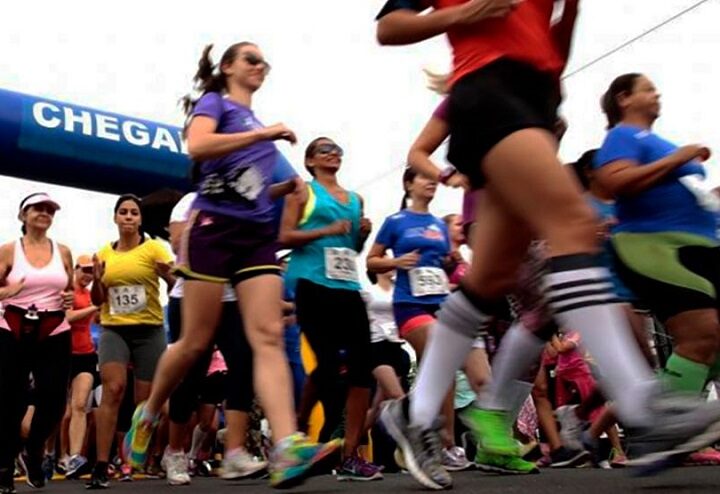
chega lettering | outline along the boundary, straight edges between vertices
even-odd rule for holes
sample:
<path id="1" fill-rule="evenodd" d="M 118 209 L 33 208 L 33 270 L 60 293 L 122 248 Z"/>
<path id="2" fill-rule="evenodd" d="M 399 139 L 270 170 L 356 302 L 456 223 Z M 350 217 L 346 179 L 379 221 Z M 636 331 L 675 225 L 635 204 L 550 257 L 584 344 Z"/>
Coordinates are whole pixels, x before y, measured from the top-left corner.
<path id="1" fill-rule="evenodd" d="M 148 146 L 157 150 L 164 149 L 171 152 L 181 154 L 187 154 L 187 149 L 180 130 L 157 126 L 151 127 L 141 122 L 125 119 L 121 119 L 115 116 L 75 108 L 67 106 L 59 106 L 51 102 L 38 101 L 33 104 L 32 113 L 35 122 L 42 127 L 49 129 L 60 129 L 72 133 L 80 133 L 84 135 L 117 142 L 125 142 L 134 146 L 144 147 Z"/>

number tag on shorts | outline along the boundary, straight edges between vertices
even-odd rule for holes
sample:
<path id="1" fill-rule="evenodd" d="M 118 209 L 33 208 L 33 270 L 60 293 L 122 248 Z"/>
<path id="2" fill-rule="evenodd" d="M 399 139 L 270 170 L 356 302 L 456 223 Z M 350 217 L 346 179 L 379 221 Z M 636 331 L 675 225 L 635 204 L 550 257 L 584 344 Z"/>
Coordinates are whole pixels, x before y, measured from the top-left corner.
<path id="1" fill-rule="evenodd" d="M 114 286 L 109 288 L 110 315 L 116 315 L 131 314 L 140 312 L 146 309 L 147 305 L 146 291 L 144 286 L 140 285 L 129 285 L 125 286 Z"/>
<path id="2" fill-rule="evenodd" d="M 330 248 L 328 247 L 324 249 L 325 255 L 326 276 L 328 279 L 344 281 L 352 281 L 356 282 L 359 280 L 357 270 L 357 252 L 351 249 L 343 248 Z"/>
<path id="3" fill-rule="evenodd" d="M 420 297 L 434 295 L 444 295 L 449 293 L 449 283 L 445 271 L 439 268 L 431 267 L 420 267 L 410 270 L 409 275 L 412 295 L 415 297 Z"/>

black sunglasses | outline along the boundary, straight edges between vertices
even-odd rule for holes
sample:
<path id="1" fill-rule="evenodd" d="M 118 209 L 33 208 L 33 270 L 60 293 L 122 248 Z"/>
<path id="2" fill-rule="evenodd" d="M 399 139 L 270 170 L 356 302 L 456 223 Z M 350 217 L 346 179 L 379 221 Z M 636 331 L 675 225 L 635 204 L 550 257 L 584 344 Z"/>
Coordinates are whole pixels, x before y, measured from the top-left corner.
<path id="1" fill-rule="evenodd" d="M 317 145 L 313 151 L 313 156 L 319 154 L 329 154 L 335 152 L 339 157 L 343 157 L 344 153 L 342 148 L 336 144 L 332 143 L 324 143 L 324 144 Z"/>
<path id="2" fill-rule="evenodd" d="M 80 269 L 81 271 L 82 272 L 86 274 L 92 274 L 93 272 L 93 267 L 91 266 L 79 267 L 81 266 L 76 266 L 76 269 Z"/>
<path id="3" fill-rule="evenodd" d="M 267 61 L 253 53 L 243 53 L 242 58 L 250 65 L 254 67 L 258 65 L 263 65 L 265 74 L 270 73 L 271 65 Z"/>

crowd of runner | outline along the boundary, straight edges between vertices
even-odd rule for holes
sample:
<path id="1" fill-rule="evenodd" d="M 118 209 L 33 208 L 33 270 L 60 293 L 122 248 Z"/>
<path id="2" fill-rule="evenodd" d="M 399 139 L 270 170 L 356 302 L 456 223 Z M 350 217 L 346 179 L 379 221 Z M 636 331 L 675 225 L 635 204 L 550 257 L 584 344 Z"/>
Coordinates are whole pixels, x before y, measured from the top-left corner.
<path id="1" fill-rule="evenodd" d="M 375 226 L 365 214 L 366 203 L 382 199 L 348 190 L 341 183 L 343 147 L 329 137 L 298 136 L 284 124 L 263 125 L 251 108 L 271 68 L 260 47 L 250 41 L 233 44 L 215 64 L 205 48 L 194 81 L 197 97 L 185 98 L 187 148 L 193 161 L 191 194 L 165 190 L 147 196 L 121 195 L 107 217 L 117 225 L 117 235 L 92 253 L 73 253 L 51 235 L 54 220 L 66 222 L 59 203 L 42 191 L 21 199 L 18 210 L 21 237 L 0 246 L 0 494 L 12 494 L 18 476 L 37 489 L 56 476 L 85 479 L 87 489 L 106 489 L 112 480 L 163 476 L 170 485 L 187 485 L 195 475 L 239 479 L 268 475 L 272 487 L 291 487 L 316 474 L 332 472 L 338 480 L 381 481 L 384 472 L 405 470 L 430 490 L 450 488 L 454 471 L 473 469 L 501 474 L 534 474 L 542 467 L 634 467 L 645 475 L 683 464 L 720 464 L 720 403 L 707 399 L 720 372 L 718 195 L 704 181 L 710 150 L 702 145 L 677 146 L 652 131 L 661 109 L 659 91 L 647 75 L 631 73 L 611 79 L 600 103 L 609 124 L 604 142 L 563 167 L 556 154 L 567 125 L 558 113 L 562 90 L 560 78 L 569 55 L 579 0 L 390 0 L 376 18 L 380 44 L 410 44 L 446 32 L 453 49 L 454 70 L 447 76 L 433 76 L 432 87 L 444 97 L 411 147 L 398 191 L 404 193 L 401 207 Z M 465 190 L 456 215 L 434 216 L 431 205 L 440 185 Z M 306 140 L 304 181 L 277 149 L 275 142 Z M 438 166 L 431 156 L 448 138 L 448 167 Z M 311 356 L 301 357 L 301 334 Z M 552 18 L 557 3 L 564 5 L 559 18 Z"/>

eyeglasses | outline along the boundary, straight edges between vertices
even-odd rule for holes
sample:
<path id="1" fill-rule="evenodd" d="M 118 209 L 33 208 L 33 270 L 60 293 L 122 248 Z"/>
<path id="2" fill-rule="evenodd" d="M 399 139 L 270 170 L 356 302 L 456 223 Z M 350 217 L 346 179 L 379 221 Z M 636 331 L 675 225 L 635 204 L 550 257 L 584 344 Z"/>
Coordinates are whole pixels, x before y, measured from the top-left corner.
<path id="1" fill-rule="evenodd" d="M 324 143 L 326 144 L 321 144 L 315 147 L 313 151 L 313 156 L 320 154 L 326 154 L 336 153 L 339 157 L 343 157 L 344 153 L 342 148 L 336 144 L 332 143 Z"/>
<path id="2" fill-rule="evenodd" d="M 85 267 L 76 266 L 76 269 L 80 269 L 81 272 L 87 274 L 92 274 L 93 272 L 93 267 L 91 266 L 83 266 Z"/>
<path id="3" fill-rule="evenodd" d="M 253 67 L 259 65 L 263 65 L 265 74 L 269 73 L 271 69 L 271 65 L 267 61 L 253 53 L 243 53 L 242 57 L 247 63 Z"/>

